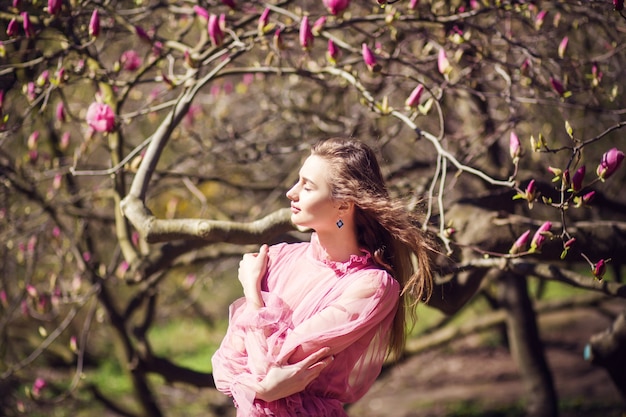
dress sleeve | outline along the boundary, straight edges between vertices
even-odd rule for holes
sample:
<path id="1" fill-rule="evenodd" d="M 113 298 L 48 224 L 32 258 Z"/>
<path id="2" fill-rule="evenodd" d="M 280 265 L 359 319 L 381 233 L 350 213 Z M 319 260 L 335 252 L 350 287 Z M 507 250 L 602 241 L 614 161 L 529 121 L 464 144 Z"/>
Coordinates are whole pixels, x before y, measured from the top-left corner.
<path id="1" fill-rule="evenodd" d="M 213 357 L 213 372 L 217 389 L 232 397 L 240 411 L 253 410 L 255 393 L 252 387 L 265 376 L 270 366 L 298 362 L 322 347 L 331 347 L 331 353 L 336 355 L 357 341 L 362 341 L 370 333 L 372 340 L 382 320 L 393 316 L 399 297 L 398 284 L 385 271 L 373 270 L 343 286 L 335 288 L 337 296 L 325 305 L 306 306 L 310 311 L 306 313 L 307 319 L 295 326 L 291 321 L 292 313 L 282 300 L 270 293 L 261 292 L 266 306 L 258 310 L 248 309 L 243 297 L 231 305 L 229 328 L 220 348 Z M 377 367 L 382 363 L 386 347 L 386 340 L 380 339 L 373 356 Z M 360 358 L 351 358 L 351 363 L 363 363 L 363 368 L 370 366 Z M 366 355 L 367 346 L 363 346 L 358 355 Z M 373 379 L 370 374 L 367 379 Z"/>
<path id="2" fill-rule="evenodd" d="M 338 354 L 379 326 L 382 321 L 393 316 L 397 308 L 399 299 L 399 284 L 384 271 L 374 270 L 360 276 L 345 287 L 336 291 L 341 294 L 319 310 L 286 334 L 280 353 L 276 360 L 280 363 L 296 363 L 320 348 L 325 347 L 331 347 L 331 354 Z M 383 344 L 386 349 L 386 340 Z"/>
<path id="3" fill-rule="evenodd" d="M 232 303 L 229 309 L 229 328 L 219 348 L 212 358 L 213 374 L 217 390 L 232 397 L 237 407 L 241 410 L 251 410 L 256 394 L 253 387 L 264 378 L 270 366 L 275 365 L 275 361 L 288 331 L 292 327 L 290 318 L 291 314 L 288 306 L 279 298 L 268 292 L 261 292 L 266 307 L 254 309 L 248 307 L 245 298 L 241 298 Z"/>

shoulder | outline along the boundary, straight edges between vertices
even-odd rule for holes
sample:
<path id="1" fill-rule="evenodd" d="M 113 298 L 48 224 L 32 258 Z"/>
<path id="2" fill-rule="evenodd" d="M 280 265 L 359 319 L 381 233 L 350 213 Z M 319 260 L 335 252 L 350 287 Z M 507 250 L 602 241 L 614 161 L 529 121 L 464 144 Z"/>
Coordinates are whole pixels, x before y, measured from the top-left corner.
<path id="1" fill-rule="evenodd" d="M 297 255 L 305 252 L 310 242 L 283 243 L 285 242 L 271 245 L 268 250 L 268 255 L 271 263 L 273 261 L 275 262 L 285 258 L 293 255 Z"/>
<path id="2" fill-rule="evenodd" d="M 270 246 L 269 249 L 270 253 L 279 253 L 289 251 L 303 250 L 311 243 L 307 242 L 296 242 L 292 243 L 282 242 Z"/>
<path id="3" fill-rule="evenodd" d="M 364 268 L 350 273 L 346 275 L 348 283 L 347 290 L 356 293 L 360 297 L 371 297 L 375 296 L 379 297 L 388 296 L 395 297 L 399 296 L 400 290 L 400 285 L 386 270 L 375 266 Z"/>

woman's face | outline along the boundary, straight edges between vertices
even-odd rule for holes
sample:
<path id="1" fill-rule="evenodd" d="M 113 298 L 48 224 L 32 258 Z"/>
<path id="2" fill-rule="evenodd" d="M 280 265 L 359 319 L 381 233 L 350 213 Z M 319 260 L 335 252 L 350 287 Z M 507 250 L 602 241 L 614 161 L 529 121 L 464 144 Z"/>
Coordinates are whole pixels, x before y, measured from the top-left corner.
<path id="1" fill-rule="evenodd" d="M 315 155 L 311 155 L 306 160 L 300 170 L 298 182 L 285 194 L 291 201 L 291 208 L 292 212 L 291 219 L 294 224 L 312 229 L 319 233 L 324 231 L 337 230 L 336 222 L 340 217 L 339 203 L 333 201 L 331 197 L 330 176 L 330 166 L 327 161 Z"/>

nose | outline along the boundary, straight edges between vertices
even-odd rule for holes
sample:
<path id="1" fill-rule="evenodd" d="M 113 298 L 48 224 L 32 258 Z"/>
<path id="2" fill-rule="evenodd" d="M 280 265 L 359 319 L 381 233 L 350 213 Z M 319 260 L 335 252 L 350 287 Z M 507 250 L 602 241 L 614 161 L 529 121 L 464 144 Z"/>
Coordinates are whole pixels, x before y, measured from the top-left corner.
<path id="1" fill-rule="evenodd" d="M 296 183 L 292 188 L 287 191 L 286 196 L 289 200 L 294 201 L 298 200 L 297 199 L 297 190 L 298 184 Z"/>

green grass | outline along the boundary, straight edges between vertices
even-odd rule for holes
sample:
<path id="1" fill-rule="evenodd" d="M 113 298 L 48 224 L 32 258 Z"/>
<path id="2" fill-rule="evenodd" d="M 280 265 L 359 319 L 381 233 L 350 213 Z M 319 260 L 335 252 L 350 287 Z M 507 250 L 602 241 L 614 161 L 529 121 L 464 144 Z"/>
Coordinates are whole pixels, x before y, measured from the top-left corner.
<path id="1" fill-rule="evenodd" d="M 201 372 L 211 372 L 211 357 L 218 347 L 226 328 L 227 322 L 221 323 L 217 329 L 210 329 L 205 322 L 199 320 L 185 319 L 175 323 L 171 322 L 153 326 L 150 330 L 148 336 L 156 355 L 168 358 L 179 365 Z"/>

